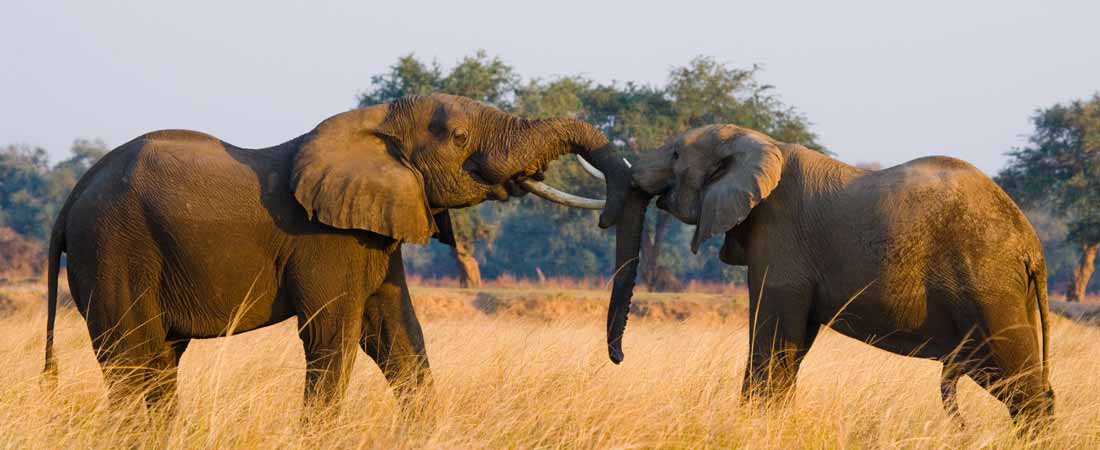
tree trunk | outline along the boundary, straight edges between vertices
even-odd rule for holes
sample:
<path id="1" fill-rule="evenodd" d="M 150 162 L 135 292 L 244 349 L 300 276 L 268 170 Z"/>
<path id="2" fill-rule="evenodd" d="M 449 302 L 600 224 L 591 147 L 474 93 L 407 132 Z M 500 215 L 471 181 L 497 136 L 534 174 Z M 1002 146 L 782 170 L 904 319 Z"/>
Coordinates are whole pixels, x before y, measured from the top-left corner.
<path id="1" fill-rule="evenodd" d="M 663 246 L 663 241 L 669 225 L 668 214 L 660 212 L 658 212 L 654 229 L 651 233 L 644 233 L 642 241 L 640 259 L 641 277 L 644 283 L 652 290 L 657 290 L 654 285 L 657 285 L 661 270 L 658 260 Z"/>
<path id="2" fill-rule="evenodd" d="M 1066 302 L 1080 302 L 1085 296 L 1087 287 L 1094 270 L 1096 259 L 1096 254 L 1100 247 L 1100 243 L 1092 243 L 1083 246 L 1081 255 L 1077 265 L 1072 274 L 1070 289 L 1066 297 Z"/>
<path id="3" fill-rule="evenodd" d="M 456 239 L 456 244 L 452 250 L 458 266 L 460 274 L 460 283 L 462 288 L 479 288 L 481 285 L 481 278 L 479 266 L 477 261 L 473 255 L 473 246 L 463 241 Z"/>

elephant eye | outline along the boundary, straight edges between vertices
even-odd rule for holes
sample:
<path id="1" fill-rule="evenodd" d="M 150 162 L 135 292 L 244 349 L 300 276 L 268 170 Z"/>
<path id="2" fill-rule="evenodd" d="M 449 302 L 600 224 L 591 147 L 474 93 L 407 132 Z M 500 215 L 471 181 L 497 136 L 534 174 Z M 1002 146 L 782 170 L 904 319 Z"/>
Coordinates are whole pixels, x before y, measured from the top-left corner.
<path id="1" fill-rule="evenodd" d="M 467 131 L 461 128 L 455 128 L 452 134 L 452 138 L 456 146 L 461 147 L 465 147 L 468 142 L 468 135 Z"/>

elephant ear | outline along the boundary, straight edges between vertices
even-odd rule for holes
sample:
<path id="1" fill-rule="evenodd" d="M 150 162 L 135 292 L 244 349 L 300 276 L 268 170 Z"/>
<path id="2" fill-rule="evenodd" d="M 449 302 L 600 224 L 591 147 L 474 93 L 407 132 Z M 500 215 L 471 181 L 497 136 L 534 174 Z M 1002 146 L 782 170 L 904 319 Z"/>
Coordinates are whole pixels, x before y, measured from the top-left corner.
<path id="1" fill-rule="evenodd" d="M 755 206 L 767 197 L 777 185 L 781 176 L 783 161 L 782 153 L 771 139 L 758 133 L 742 130 L 739 133 L 719 144 L 716 149 L 724 167 L 704 188 L 699 221 L 691 246 L 693 253 L 697 253 L 700 246 L 716 234 L 725 233 L 743 221 Z"/>
<path id="2" fill-rule="evenodd" d="M 304 208 L 310 218 L 336 228 L 365 230 L 401 241 L 425 244 L 437 229 L 426 198 L 421 174 L 413 168 L 401 150 L 399 141 L 382 126 L 386 118 L 388 105 L 378 106 L 346 112 L 326 120 L 303 139 L 294 161 L 291 183 L 295 198 Z"/>

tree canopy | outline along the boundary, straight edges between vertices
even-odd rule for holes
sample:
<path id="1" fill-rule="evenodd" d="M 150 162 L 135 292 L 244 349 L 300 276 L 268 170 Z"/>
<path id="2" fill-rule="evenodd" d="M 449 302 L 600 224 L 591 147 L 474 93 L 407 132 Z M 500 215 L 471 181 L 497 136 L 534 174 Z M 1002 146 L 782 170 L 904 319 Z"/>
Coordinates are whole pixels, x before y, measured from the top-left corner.
<path id="1" fill-rule="evenodd" d="M 1044 211 L 1062 221 L 1066 228 L 1065 242 L 1077 248 L 1080 257 L 1072 276 L 1069 300 L 1078 300 L 1083 296 L 1095 264 L 1095 255 L 1100 249 L 1100 92 L 1090 98 L 1063 104 L 1059 103 L 1036 111 L 1032 118 L 1035 130 L 1029 138 L 1029 145 L 1008 152 L 1009 164 L 996 176 L 996 181 L 1022 206 L 1028 209 Z"/>
<path id="2" fill-rule="evenodd" d="M 28 276 L 44 265 L 43 249 L 54 220 L 67 196 L 78 180 L 107 150 L 103 142 L 77 139 L 71 147 L 71 157 L 50 167 L 45 149 L 23 145 L 8 145 L 0 150 L 0 278 Z"/>
<path id="3" fill-rule="evenodd" d="M 387 101 L 403 96 L 439 92 L 466 96 L 528 118 L 567 116 L 586 120 L 606 134 L 624 156 L 655 149 L 672 136 L 687 129 L 711 123 L 734 123 L 763 131 L 779 139 L 823 150 L 805 117 L 779 99 L 773 86 L 758 82 L 759 66 L 742 70 L 708 57 L 696 57 L 683 66 L 672 69 L 664 86 L 649 86 L 631 82 L 602 84 L 577 74 L 551 79 L 522 79 L 511 66 L 481 50 L 446 69 L 437 62 L 425 63 L 412 54 L 401 57 L 387 72 L 370 77 L 370 88 L 358 98 L 359 107 Z M 581 277 L 609 274 L 612 257 L 610 232 L 596 228 L 596 212 L 575 210 L 529 198 L 503 204 L 489 203 L 452 213 L 460 248 L 457 253 L 468 252 L 476 256 L 488 277 L 508 274 L 519 277 L 534 277 L 538 275 Z M 712 258 L 690 255 L 681 241 L 653 254 L 678 275 L 690 278 L 721 278 L 731 272 Z M 586 175 L 576 164 L 564 163 L 570 156 L 548 168 L 547 181 L 587 196 L 603 196 L 603 184 Z M 433 274 L 455 273 L 447 251 L 435 243 L 425 249 L 406 250 L 412 271 Z M 665 219 L 658 236 L 651 236 L 649 241 L 684 240 L 690 237 L 683 224 Z M 654 212 L 651 221 L 658 222 L 659 213 Z"/>

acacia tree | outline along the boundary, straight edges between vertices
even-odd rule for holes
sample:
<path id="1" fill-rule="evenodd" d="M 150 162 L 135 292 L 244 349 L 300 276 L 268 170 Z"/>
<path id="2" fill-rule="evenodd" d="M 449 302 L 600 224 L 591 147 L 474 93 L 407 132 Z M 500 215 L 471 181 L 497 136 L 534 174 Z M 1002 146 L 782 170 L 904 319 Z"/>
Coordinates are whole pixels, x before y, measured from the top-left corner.
<path id="1" fill-rule="evenodd" d="M 512 68 L 497 57 L 489 58 L 482 49 L 473 55 L 464 57 L 446 74 L 437 62 L 426 64 L 411 54 L 402 57 L 390 68 L 389 73 L 371 76 L 371 89 L 360 95 L 358 103 L 360 107 L 391 101 L 404 96 L 430 94 L 434 92 L 465 96 L 505 110 L 511 109 L 511 98 L 518 80 Z M 481 283 L 481 270 L 474 256 L 475 241 L 491 241 L 496 230 L 495 224 L 485 220 L 476 207 L 451 211 L 452 226 L 455 234 L 455 246 L 450 250 L 459 268 L 460 283 L 464 287 L 479 287 Z"/>
<path id="2" fill-rule="evenodd" d="M 1019 203 L 1026 208 L 1047 210 L 1065 222 L 1068 230 L 1066 242 L 1076 248 L 1079 255 L 1077 263 L 1071 274 L 1070 287 L 1066 296 L 1066 301 L 1077 302 L 1083 298 L 1095 267 L 1097 254 L 1100 249 L 1100 92 L 1085 100 L 1077 100 L 1064 105 L 1059 103 L 1045 109 L 1038 109 L 1032 118 L 1035 129 L 1029 139 L 1030 145 L 1009 151 L 1009 164 L 997 175 L 996 180 Z"/>

